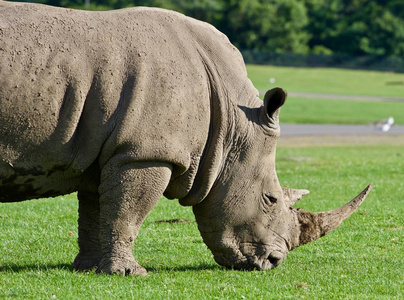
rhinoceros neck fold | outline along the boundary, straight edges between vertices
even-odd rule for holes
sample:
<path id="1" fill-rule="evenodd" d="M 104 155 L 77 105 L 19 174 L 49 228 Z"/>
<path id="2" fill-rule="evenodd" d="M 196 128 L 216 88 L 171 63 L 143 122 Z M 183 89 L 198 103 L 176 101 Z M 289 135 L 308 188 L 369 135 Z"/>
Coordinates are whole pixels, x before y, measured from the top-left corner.
<path id="1" fill-rule="evenodd" d="M 257 92 L 248 78 L 241 56 L 237 50 L 227 46 L 219 49 L 213 48 L 209 48 L 216 43 L 204 41 L 205 36 L 199 36 L 199 45 L 198 52 L 205 69 L 209 83 L 210 93 L 210 124 L 208 137 L 194 182 L 192 188 L 186 197 L 180 199 L 180 204 L 185 206 L 194 205 L 202 201 L 207 196 L 223 169 L 226 161 L 226 156 L 235 140 L 235 135 L 238 134 L 234 124 L 238 124 L 236 109 L 250 98 L 257 98 Z M 234 84 L 229 84 L 229 80 Z"/>
<path id="2" fill-rule="evenodd" d="M 187 196 L 179 200 L 181 205 L 187 206 L 194 205 L 202 201 L 207 196 L 215 181 L 222 166 L 226 135 L 229 115 L 225 113 L 228 107 L 223 99 L 224 95 L 223 91 L 215 80 L 217 75 L 213 69 L 208 66 L 205 56 L 203 59 L 205 68 L 208 75 L 210 91 L 210 122 L 208 138 L 206 142 L 199 167 L 191 189 Z"/>

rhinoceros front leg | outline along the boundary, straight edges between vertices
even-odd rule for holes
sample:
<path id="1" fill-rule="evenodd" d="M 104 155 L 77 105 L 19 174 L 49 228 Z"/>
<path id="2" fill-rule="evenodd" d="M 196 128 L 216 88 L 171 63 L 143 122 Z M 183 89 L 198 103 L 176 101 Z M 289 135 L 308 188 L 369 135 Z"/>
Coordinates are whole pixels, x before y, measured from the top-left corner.
<path id="1" fill-rule="evenodd" d="M 101 262 L 99 262 L 97 272 L 122 274 L 127 275 L 144 275 L 148 272 L 135 261 L 132 252 L 132 248 L 134 241 L 145 218 L 152 208 L 157 202 L 166 188 L 169 182 L 171 174 L 171 169 L 170 165 L 162 163 L 152 163 L 148 162 L 127 164 L 115 163 L 113 161 L 103 168 L 101 182 L 99 189 L 100 195 L 100 239 L 102 254 Z"/>
<path id="2" fill-rule="evenodd" d="M 75 259 L 73 265 L 74 269 L 81 271 L 91 269 L 97 266 L 101 258 L 101 252 L 99 236 L 99 227 L 100 213 L 99 196 L 98 192 L 95 193 L 91 192 L 79 191 L 78 194 L 79 206 L 78 235 L 79 253 Z"/>

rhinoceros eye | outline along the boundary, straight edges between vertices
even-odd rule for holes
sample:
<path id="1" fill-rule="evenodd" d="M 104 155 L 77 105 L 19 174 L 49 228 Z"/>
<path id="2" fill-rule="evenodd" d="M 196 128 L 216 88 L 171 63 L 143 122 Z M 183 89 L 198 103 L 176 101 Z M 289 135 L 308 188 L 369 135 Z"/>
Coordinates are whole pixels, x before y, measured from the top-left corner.
<path id="1" fill-rule="evenodd" d="M 274 197 L 268 194 L 264 194 L 264 198 L 272 204 L 276 204 L 277 202 L 277 198 Z"/>

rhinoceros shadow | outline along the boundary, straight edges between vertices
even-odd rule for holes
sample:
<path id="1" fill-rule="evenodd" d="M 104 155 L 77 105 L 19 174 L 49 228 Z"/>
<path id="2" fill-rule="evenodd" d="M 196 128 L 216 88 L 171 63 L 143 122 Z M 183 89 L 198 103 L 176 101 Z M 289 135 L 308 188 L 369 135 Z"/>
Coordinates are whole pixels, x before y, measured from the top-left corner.
<path id="1" fill-rule="evenodd" d="M 61 270 L 66 270 L 73 273 L 78 272 L 72 268 L 72 264 L 64 263 L 59 264 L 25 264 L 27 265 L 12 264 L 0 265 L 0 273 L 8 273 L 6 272 L 19 273 L 29 271 L 38 271 Z M 156 267 L 146 267 L 147 271 L 151 273 L 156 273 L 169 271 L 174 272 L 199 271 L 224 270 L 225 268 L 218 265 L 212 264 L 201 264 L 199 265 L 186 265 L 174 267 L 165 266 L 154 268 Z"/>
<path id="2" fill-rule="evenodd" d="M 245 113 L 246 116 L 249 121 L 257 124 L 258 119 L 255 117 L 259 115 L 260 109 L 261 108 L 252 108 L 240 105 L 238 105 L 238 107 L 241 111 Z"/>
<path id="3" fill-rule="evenodd" d="M 66 264 L 62 263 L 60 264 L 28 264 L 24 265 L 14 264 L 0 265 L 0 272 L 11 272 L 16 273 L 28 271 L 34 271 L 39 270 L 37 271 L 58 270 L 65 270 L 72 271 L 73 273 L 74 270 L 71 264 Z"/>
<path id="4" fill-rule="evenodd" d="M 151 267 L 153 268 L 144 267 L 146 268 L 148 272 L 156 273 L 169 271 L 173 272 L 177 272 L 198 271 L 203 271 L 222 270 L 226 270 L 226 268 L 219 265 L 211 264 L 201 264 L 199 265 L 186 265 L 174 267 L 167 266 L 163 266 L 156 268 Z"/>

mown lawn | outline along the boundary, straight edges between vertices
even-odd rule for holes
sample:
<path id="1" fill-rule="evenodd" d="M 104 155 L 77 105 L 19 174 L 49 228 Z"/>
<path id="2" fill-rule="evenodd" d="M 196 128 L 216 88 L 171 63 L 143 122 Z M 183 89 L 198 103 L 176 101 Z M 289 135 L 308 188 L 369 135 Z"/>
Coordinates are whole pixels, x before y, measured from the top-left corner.
<path id="1" fill-rule="evenodd" d="M 320 211 L 334 208 L 352 199 L 370 182 L 375 183 L 372 192 L 357 212 L 335 231 L 321 239 L 292 251 L 284 263 L 274 270 L 247 272 L 227 270 L 217 265 L 200 237 L 190 208 L 181 207 L 177 202 L 162 199 L 148 217 L 136 242 L 134 253 L 140 263 L 148 269 L 149 275 L 145 277 L 129 277 L 98 275 L 92 273 L 77 273 L 69 267 L 77 252 L 77 200 L 74 194 L 56 199 L 45 199 L 12 204 L 0 204 L 0 298 L 39 299 L 272 299 L 302 298 L 313 299 L 398 299 L 404 298 L 404 171 L 403 146 L 380 145 L 361 147 L 279 147 L 277 153 L 277 167 L 280 180 L 284 186 L 308 189 L 312 191 L 297 205 L 307 210 Z M 158 223 L 157 221 L 175 219 L 192 220 L 188 223 Z"/>
<path id="2" fill-rule="evenodd" d="M 280 121 L 284 123 L 294 123 L 298 124 L 302 123 L 317 124 L 369 124 L 381 120 L 385 120 L 391 116 L 394 117 L 395 124 L 404 125 L 404 103 L 389 102 L 358 101 L 310 99 L 297 98 L 289 97 L 281 110 Z"/>
<path id="3" fill-rule="evenodd" d="M 323 93 L 327 94 L 348 95 L 399 97 L 404 98 L 404 74 L 338 69 L 274 67 L 269 66 L 247 65 L 248 75 L 257 89 L 264 91 L 276 86 L 279 86 L 290 92 Z M 282 110 L 281 121 L 285 123 L 317 123 L 340 124 L 366 124 L 393 116 L 396 124 L 404 124 L 404 102 L 388 102 L 317 99 L 289 97 Z M 268 78 L 275 78 L 275 83 L 271 84 Z"/>
<path id="4" fill-rule="evenodd" d="M 191 209 L 182 207 L 175 201 L 162 199 L 147 218 L 134 247 L 134 253 L 140 263 L 148 269 L 149 275 L 145 277 L 127 277 L 77 273 L 70 268 L 77 251 L 77 200 L 75 194 L 57 198 L 0 205 L 0 298 L 31 299 L 266 299 L 404 299 L 404 161 L 403 143 L 385 144 L 367 146 L 279 147 L 277 153 L 277 167 L 280 180 L 284 186 L 308 189 L 312 192 L 297 204 L 305 210 L 319 211 L 332 209 L 352 199 L 371 181 L 375 187 L 365 202 L 354 215 L 328 236 L 292 251 L 284 262 L 276 269 L 264 272 L 244 272 L 227 270 L 217 265 L 200 237 Z M 404 97 L 403 74 L 321 69 L 306 69 L 254 66 L 248 66 L 249 74 L 257 88 L 264 90 L 277 85 L 294 92 L 309 92 L 360 95 Z M 393 115 L 397 123 L 404 124 L 404 103 L 326 100 L 290 98 L 282 109 L 281 122 L 338 123 L 366 123 Z M 183 223 L 158 222 L 177 218 L 191 221 Z M 270 76 L 276 79 L 275 85 L 268 84 Z"/>
<path id="5" fill-rule="evenodd" d="M 354 70 L 326 68 L 305 68 L 283 67 L 256 65 L 247 65 L 248 74 L 257 89 L 261 90 L 265 90 L 273 86 L 280 86 L 291 92 L 302 92 L 319 93 L 343 95 L 386 96 L 391 97 L 404 97 L 404 74 L 400 73 Z M 268 80 L 274 77 L 275 83 L 271 84 Z"/>

